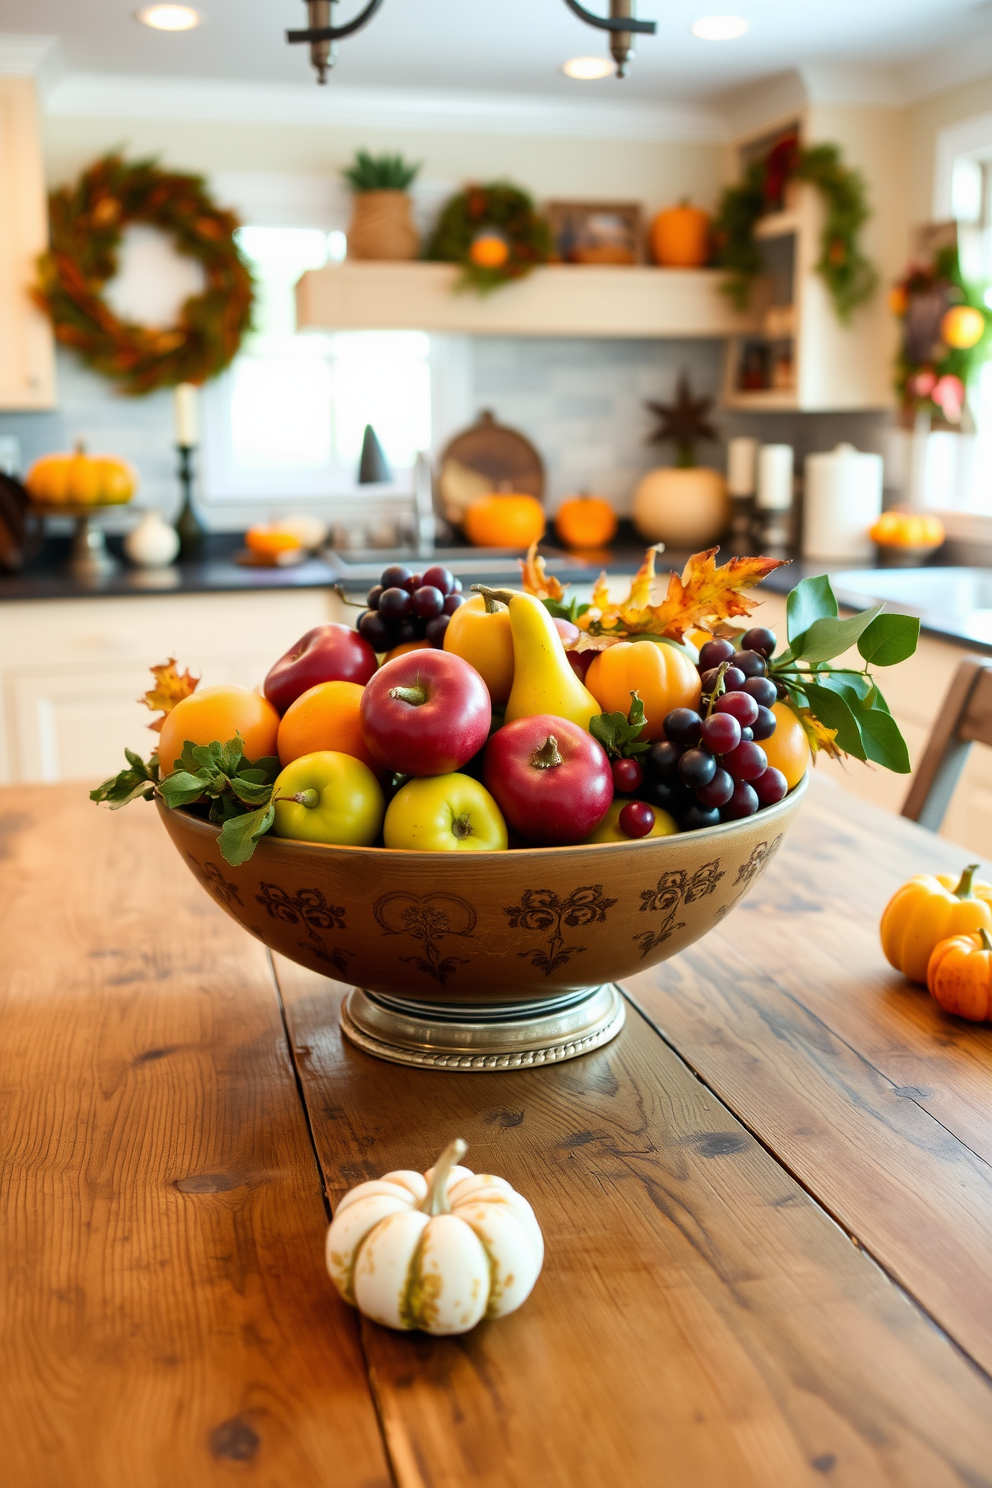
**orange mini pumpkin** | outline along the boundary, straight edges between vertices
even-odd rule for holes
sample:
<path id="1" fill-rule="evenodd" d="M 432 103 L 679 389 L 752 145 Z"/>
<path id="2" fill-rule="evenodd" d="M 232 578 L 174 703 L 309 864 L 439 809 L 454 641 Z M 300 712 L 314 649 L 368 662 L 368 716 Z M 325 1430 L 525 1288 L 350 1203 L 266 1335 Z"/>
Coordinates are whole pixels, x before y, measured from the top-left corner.
<path id="1" fill-rule="evenodd" d="M 679 205 L 658 213 L 651 224 L 650 237 L 652 254 L 657 265 L 669 267 L 700 267 L 706 264 L 709 254 L 709 238 L 710 218 L 706 212 L 690 205 L 688 198 L 684 198 Z"/>
<path id="2" fill-rule="evenodd" d="M 606 500 L 585 493 L 564 502 L 555 516 L 555 527 L 558 537 L 566 547 L 577 549 L 595 549 L 608 544 L 617 531 L 617 517 L 613 509 Z"/>
<path id="3" fill-rule="evenodd" d="M 132 467 L 125 462 L 110 456 L 88 456 L 82 442 L 77 442 L 73 453 L 59 453 L 41 457 L 33 464 L 24 482 L 34 501 L 42 505 L 101 505 L 124 504 L 131 499 L 137 488 L 137 476 Z"/>
<path id="4" fill-rule="evenodd" d="M 473 545 L 484 547 L 526 548 L 543 537 L 546 524 L 543 508 L 533 496 L 521 493 L 501 493 L 478 497 L 467 509 L 463 521 L 465 534 Z"/>
<path id="5" fill-rule="evenodd" d="M 700 679 L 698 671 L 686 654 L 673 645 L 645 640 L 634 642 L 619 642 L 598 653 L 589 668 L 586 678 L 586 686 L 605 712 L 622 712 L 626 717 L 631 706 L 631 691 L 637 691 L 643 704 L 646 717 L 642 737 L 654 741 L 664 739 L 663 719 L 671 710 L 683 707 L 697 709 L 700 699 Z"/>
<path id="6" fill-rule="evenodd" d="M 992 937 L 987 929 L 981 928 L 977 933 L 955 936 L 939 942 L 930 956 L 927 971 L 927 985 L 932 996 L 945 1011 L 974 1022 L 992 1021 Z"/>
<path id="7" fill-rule="evenodd" d="M 880 547 L 905 548 L 938 547 L 945 539 L 945 529 L 940 519 L 933 515 L 890 510 L 879 517 L 870 530 L 869 536 Z"/>

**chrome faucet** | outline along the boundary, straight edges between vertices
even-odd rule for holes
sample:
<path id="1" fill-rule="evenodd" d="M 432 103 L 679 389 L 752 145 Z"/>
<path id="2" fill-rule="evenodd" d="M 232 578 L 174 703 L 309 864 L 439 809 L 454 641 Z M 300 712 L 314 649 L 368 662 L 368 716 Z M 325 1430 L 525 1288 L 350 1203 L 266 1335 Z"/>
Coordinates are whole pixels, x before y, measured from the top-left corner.
<path id="1" fill-rule="evenodd" d="M 437 525 L 433 500 L 433 484 L 431 462 L 428 454 L 422 451 L 417 454 L 413 471 L 413 492 L 417 557 L 427 557 L 433 554 L 437 533 Z"/>

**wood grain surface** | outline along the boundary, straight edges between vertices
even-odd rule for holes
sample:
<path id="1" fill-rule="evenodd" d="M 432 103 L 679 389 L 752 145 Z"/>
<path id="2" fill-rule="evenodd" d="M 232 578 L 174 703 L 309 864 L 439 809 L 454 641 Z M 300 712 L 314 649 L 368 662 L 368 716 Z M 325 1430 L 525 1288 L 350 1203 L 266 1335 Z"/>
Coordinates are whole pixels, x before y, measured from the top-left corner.
<path id="1" fill-rule="evenodd" d="M 142 805 L 114 815 L 95 809 L 78 786 L 0 792 L 0 1200 L 4 1214 L 0 1316 L 2 1479 L 5 1488 L 199 1488 L 235 1482 L 385 1488 L 390 1480 L 353 1316 L 330 1294 L 321 1261 L 325 1208 L 265 952 L 213 905 L 165 840 L 154 812 Z"/>

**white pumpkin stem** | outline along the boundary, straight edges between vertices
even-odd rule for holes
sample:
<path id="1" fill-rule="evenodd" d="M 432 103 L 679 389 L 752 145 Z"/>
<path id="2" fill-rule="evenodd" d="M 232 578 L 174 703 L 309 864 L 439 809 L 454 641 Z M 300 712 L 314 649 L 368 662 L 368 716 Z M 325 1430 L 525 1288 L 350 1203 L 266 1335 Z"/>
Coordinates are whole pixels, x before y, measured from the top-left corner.
<path id="1" fill-rule="evenodd" d="M 459 1163 L 467 1151 L 467 1144 L 461 1139 L 455 1139 L 448 1145 L 435 1164 L 431 1184 L 425 1199 L 420 1207 L 421 1211 L 432 1217 L 450 1212 L 446 1194 L 447 1182 L 452 1168 Z"/>

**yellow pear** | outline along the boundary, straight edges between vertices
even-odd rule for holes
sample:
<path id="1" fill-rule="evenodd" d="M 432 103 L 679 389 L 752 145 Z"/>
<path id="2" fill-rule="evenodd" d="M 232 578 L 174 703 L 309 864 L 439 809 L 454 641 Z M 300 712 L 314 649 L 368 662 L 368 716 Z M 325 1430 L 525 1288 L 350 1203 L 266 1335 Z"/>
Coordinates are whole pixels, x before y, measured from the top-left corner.
<path id="1" fill-rule="evenodd" d="M 508 603 L 514 652 L 514 679 L 505 714 L 505 721 L 541 714 L 549 714 L 567 719 L 588 730 L 591 719 L 602 713 L 602 707 L 578 678 L 568 661 L 560 635 L 548 611 L 539 599 L 524 593 L 497 592 L 497 597 Z"/>

